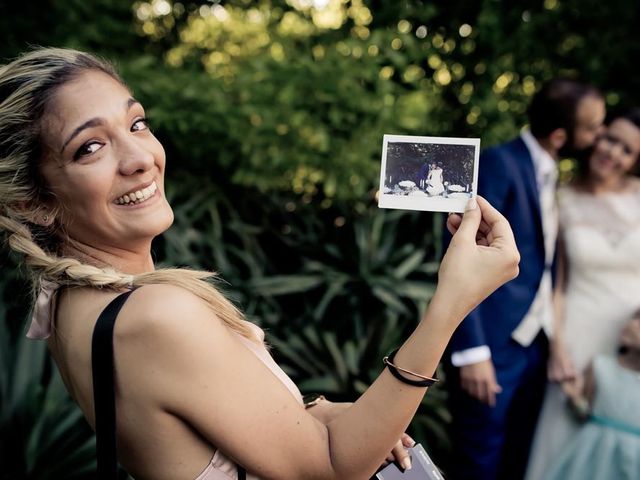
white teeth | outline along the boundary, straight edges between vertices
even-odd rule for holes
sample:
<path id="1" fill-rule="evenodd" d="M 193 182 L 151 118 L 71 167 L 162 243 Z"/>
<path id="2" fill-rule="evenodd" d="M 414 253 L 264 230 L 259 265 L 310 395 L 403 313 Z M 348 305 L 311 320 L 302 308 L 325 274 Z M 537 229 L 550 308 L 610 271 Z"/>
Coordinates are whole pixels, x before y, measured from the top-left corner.
<path id="1" fill-rule="evenodd" d="M 131 192 L 120 197 L 114 202 L 119 205 L 131 204 L 138 204 L 143 202 L 154 195 L 157 190 L 157 185 L 154 181 L 152 184 L 145 188 L 137 191 Z"/>

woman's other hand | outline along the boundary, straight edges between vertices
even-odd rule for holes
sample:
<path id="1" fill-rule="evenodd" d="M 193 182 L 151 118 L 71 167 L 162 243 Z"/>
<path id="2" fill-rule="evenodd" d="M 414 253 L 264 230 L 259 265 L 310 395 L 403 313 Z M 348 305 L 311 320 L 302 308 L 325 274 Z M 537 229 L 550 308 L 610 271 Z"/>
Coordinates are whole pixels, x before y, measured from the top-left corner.
<path id="1" fill-rule="evenodd" d="M 447 226 L 453 237 L 439 269 L 439 279 L 436 295 L 450 309 L 457 308 L 456 317 L 462 319 L 476 306 L 501 285 L 516 277 L 519 271 L 518 266 L 520 258 L 509 222 L 481 196 L 469 200 L 464 215 L 452 214 L 448 217 Z"/>
<path id="2" fill-rule="evenodd" d="M 308 412 L 322 423 L 326 425 L 343 413 L 352 405 L 352 402 L 334 402 L 324 399 L 315 405 L 307 409 Z"/>
<path id="3" fill-rule="evenodd" d="M 584 419 L 588 416 L 590 409 L 590 403 L 589 398 L 586 394 L 585 381 L 585 377 L 582 375 L 575 375 L 574 379 L 564 381 L 559 384 L 569 403 L 571 409 L 578 419 Z"/>
<path id="4" fill-rule="evenodd" d="M 383 466 L 395 461 L 405 470 L 411 469 L 412 465 L 410 456 L 407 450 L 415 445 L 415 442 L 408 434 L 404 433 L 385 460 L 386 460 Z"/>

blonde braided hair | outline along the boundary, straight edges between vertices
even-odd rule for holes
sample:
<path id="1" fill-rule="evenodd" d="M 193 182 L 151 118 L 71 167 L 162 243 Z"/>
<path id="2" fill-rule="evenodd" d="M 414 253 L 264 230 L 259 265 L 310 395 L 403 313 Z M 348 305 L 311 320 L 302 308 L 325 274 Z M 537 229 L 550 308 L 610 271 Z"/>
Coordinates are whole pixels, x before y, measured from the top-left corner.
<path id="1" fill-rule="evenodd" d="M 40 122 L 46 107 L 58 87 L 75 78 L 81 73 L 92 70 L 102 71 L 125 85 L 110 64 L 89 54 L 69 49 L 39 48 L 20 57 L 8 64 L 0 67 L 0 232 L 6 232 L 9 248 L 22 255 L 29 270 L 35 292 L 42 280 L 52 281 L 65 286 L 83 286 L 116 290 L 153 284 L 170 284 L 184 288 L 202 299 L 228 327 L 247 338 L 256 340 L 255 336 L 244 321 L 242 313 L 219 291 L 208 280 L 217 276 L 214 272 L 169 268 L 136 275 L 126 274 L 111 268 L 101 268 L 81 262 L 77 259 L 58 255 L 61 240 L 60 227 L 43 228 L 32 222 L 39 215 L 45 198 L 50 195 L 39 171 L 41 158 L 40 139 Z"/>

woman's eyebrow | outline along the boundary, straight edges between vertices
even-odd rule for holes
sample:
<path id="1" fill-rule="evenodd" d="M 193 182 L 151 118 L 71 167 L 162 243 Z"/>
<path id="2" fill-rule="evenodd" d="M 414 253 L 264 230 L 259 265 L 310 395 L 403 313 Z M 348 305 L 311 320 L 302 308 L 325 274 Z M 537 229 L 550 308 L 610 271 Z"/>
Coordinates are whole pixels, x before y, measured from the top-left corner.
<path id="1" fill-rule="evenodd" d="M 60 155 L 69 143 L 80 133 L 85 129 L 94 127 L 102 125 L 106 122 L 100 117 L 95 117 L 90 119 L 83 123 L 75 129 L 64 143 L 60 151 Z M 131 109 L 133 105 L 140 104 L 140 102 L 131 97 L 126 101 L 125 106 L 125 111 L 127 112 Z"/>

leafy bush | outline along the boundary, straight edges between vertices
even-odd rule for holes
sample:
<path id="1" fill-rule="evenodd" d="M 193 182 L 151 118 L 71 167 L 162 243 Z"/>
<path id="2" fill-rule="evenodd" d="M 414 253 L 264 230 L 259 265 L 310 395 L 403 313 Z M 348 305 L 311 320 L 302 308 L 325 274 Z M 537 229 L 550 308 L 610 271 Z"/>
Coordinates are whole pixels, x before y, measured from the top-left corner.
<path id="1" fill-rule="evenodd" d="M 21 320 L 25 313 L 26 296 L 14 292 L 24 290 L 25 285 L 14 275 L 7 275 L 0 283 L 0 291 L 4 300 L 0 305 L 0 464 L 2 468 L 1 479 L 19 479 L 56 480 L 61 478 L 81 480 L 95 478 L 95 443 L 93 433 L 79 410 L 67 394 L 65 387 L 47 352 L 46 343 L 25 339 Z M 15 293 L 10 301 L 9 291 Z M 22 312 L 14 317 L 13 312 Z"/>

